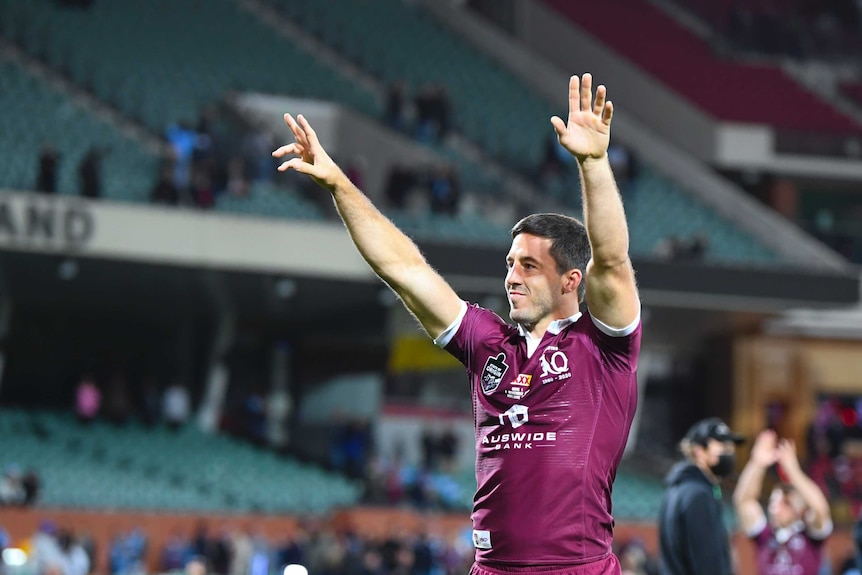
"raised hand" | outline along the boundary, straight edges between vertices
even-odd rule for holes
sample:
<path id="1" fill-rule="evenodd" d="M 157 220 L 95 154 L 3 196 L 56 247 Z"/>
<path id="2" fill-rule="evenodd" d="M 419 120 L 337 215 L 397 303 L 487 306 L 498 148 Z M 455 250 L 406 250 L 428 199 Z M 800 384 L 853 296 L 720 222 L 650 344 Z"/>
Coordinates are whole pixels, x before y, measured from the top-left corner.
<path id="1" fill-rule="evenodd" d="M 285 114 L 283 118 L 295 137 L 296 142 L 281 147 L 272 152 L 272 157 L 281 158 L 291 154 L 298 156 L 287 160 L 278 167 L 278 171 L 285 171 L 289 169 L 308 175 L 318 184 L 330 190 L 334 189 L 343 173 L 322 147 L 315 132 L 303 115 L 298 115 L 298 124 L 290 114 Z"/>
<path id="2" fill-rule="evenodd" d="M 775 463 L 778 457 L 777 444 L 777 435 L 774 430 L 768 429 L 760 433 L 757 437 L 752 448 L 751 455 L 751 461 L 764 469 L 769 467 Z"/>
<path id="3" fill-rule="evenodd" d="M 561 145 L 580 161 L 590 158 L 600 158 L 605 155 L 608 149 L 613 108 L 612 102 L 606 99 L 606 88 L 602 84 L 597 88 L 594 102 L 592 95 L 592 74 L 584 74 L 582 80 L 575 76 L 571 77 L 569 87 L 569 111 L 567 124 L 555 115 L 551 120 Z"/>
<path id="4" fill-rule="evenodd" d="M 794 441 L 787 439 L 782 439 L 778 442 L 777 451 L 777 460 L 782 469 L 787 472 L 791 472 L 800 469 L 795 443 Z"/>

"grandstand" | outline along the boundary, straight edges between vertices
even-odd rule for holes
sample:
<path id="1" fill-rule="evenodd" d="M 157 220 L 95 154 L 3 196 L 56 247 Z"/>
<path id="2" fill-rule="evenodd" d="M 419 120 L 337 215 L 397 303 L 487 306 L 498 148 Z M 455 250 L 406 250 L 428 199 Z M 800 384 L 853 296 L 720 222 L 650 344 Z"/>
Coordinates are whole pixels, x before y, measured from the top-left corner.
<path id="1" fill-rule="evenodd" d="M 655 553 L 655 519 L 678 438 L 697 417 L 719 414 L 748 435 L 774 424 L 802 448 L 811 423 L 837 420 L 848 437 L 837 458 L 811 456 L 831 497 L 837 526 L 833 559 L 839 560 L 862 495 L 841 473 L 859 473 L 858 359 L 862 202 L 859 194 L 860 76 L 832 69 L 835 98 L 805 81 L 802 64 L 751 53 L 732 39 L 704 36 L 702 2 L 620 0 L 596 10 L 557 0 L 445 2 L 388 0 L 127 0 L 0 0 L 0 416 L 0 468 L 10 477 L 29 469 L 41 480 L 34 507 L 0 511 L 0 528 L 22 543 L 46 520 L 77 522 L 95 535 L 102 572 L 123 573 L 122 562 L 166 572 L 161 552 L 208 521 L 218 544 L 245 546 L 244 529 L 274 574 L 291 552 L 283 533 L 295 533 L 304 552 L 320 541 L 331 544 L 332 574 L 365 560 L 386 536 L 405 550 L 423 532 L 448 559 L 435 558 L 446 573 L 463 572 L 473 549 L 465 538 L 475 485 L 471 420 L 462 367 L 430 343 L 357 255 L 326 197 L 301 178 L 276 173 L 266 147 L 285 137 L 282 102 L 306 107 L 328 148 L 397 226 L 414 238 L 431 264 L 468 300 L 507 315 L 500 279 L 513 220 L 533 211 L 582 211 L 576 167 L 559 159 L 548 117 L 564 112 L 567 74 L 591 70 L 615 100 L 614 136 L 622 190 L 645 325 L 639 380 L 640 407 L 612 496 L 619 543 L 638 540 Z M 178 431 L 158 422 L 162 389 L 178 381 L 186 383 L 193 414 Z M 418 96 L 428 89 L 448 101 L 447 133 L 415 123 Z M 75 420 L 72 409 L 80 383 L 91 376 L 103 391 L 102 412 L 88 425 Z M 420 437 L 444 429 L 456 434 L 458 458 L 428 466 Z M 90 149 L 104 150 L 99 198 L 82 197 L 79 165 Z M 50 144 L 59 155 L 56 195 L 37 192 L 40 153 Z M 437 209 L 430 180 L 453 167 L 454 209 Z M 387 115 L 389 89 L 404 83 L 404 124 L 395 126 Z M 419 338 L 405 367 L 391 368 L 395 342 Z M 388 174 L 403 167 L 413 178 L 390 199 Z M 134 555 L 135 522 L 146 525 L 153 546 Z M 245 104 L 266 98 L 277 113 Z M 722 12 L 712 32 L 729 35 Z M 251 523 L 276 526 L 256 535 Z M 738 547 L 743 563 L 751 558 L 743 542 Z M 165 185 L 176 196 L 153 197 Z"/>

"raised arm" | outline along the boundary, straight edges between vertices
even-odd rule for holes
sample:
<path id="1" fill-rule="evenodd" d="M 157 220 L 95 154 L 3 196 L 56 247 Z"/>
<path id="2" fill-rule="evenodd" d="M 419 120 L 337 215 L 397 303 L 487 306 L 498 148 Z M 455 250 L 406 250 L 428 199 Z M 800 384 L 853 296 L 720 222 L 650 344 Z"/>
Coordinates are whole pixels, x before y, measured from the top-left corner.
<path id="1" fill-rule="evenodd" d="M 632 267 L 628 252 L 629 236 L 622 201 L 613 176 L 607 154 L 613 110 L 613 104 L 607 99 L 604 85 L 597 88 L 594 102 L 592 95 L 592 76 L 585 73 L 582 81 L 576 76 L 571 76 L 569 88 L 569 112 L 567 124 L 555 116 L 551 120 L 561 144 L 577 159 L 582 180 L 584 220 L 592 251 L 592 258 L 586 269 L 586 300 L 592 316 L 612 328 L 624 328 L 633 323 L 640 311 L 640 303 Z"/>
<path id="2" fill-rule="evenodd" d="M 751 455 L 739 477 L 733 496 L 733 500 L 742 530 L 746 535 L 755 535 L 750 532 L 759 524 L 764 524 L 765 514 L 759 500 L 762 490 L 765 475 L 770 466 L 776 462 L 776 433 L 772 430 L 765 430 L 758 435 L 752 448 Z"/>
<path id="3" fill-rule="evenodd" d="M 431 337 L 438 337 L 457 317 L 463 304 L 455 292 L 426 261 L 416 245 L 373 205 L 359 189 L 355 187 L 322 147 L 314 130 L 302 115 L 298 115 L 298 124 L 290 114 L 285 114 L 285 120 L 297 142 L 279 148 L 272 153 L 275 158 L 296 155 L 279 166 L 280 171 L 291 169 L 309 176 L 318 184 L 330 192 L 340 215 L 357 249 L 376 274 L 397 294 Z"/>
<path id="4" fill-rule="evenodd" d="M 788 481 L 796 490 L 802 498 L 808 508 L 804 521 L 810 532 L 820 533 L 824 536 L 831 532 L 831 513 L 828 501 L 816 483 L 805 474 L 799 463 L 794 442 L 783 438 L 778 444 L 777 451 L 777 460 Z"/>

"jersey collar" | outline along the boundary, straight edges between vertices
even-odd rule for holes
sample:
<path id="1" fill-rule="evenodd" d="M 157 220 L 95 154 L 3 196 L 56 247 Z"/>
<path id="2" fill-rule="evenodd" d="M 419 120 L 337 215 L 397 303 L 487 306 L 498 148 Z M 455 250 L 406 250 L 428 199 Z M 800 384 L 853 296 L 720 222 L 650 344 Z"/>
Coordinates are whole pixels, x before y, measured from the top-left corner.
<path id="1" fill-rule="evenodd" d="M 548 325 L 547 332 L 549 332 L 553 335 L 558 335 L 564 329 L 578 320 L 582 316 L 582 312 L 578 311 L 574 315 L 558 320 L 554 320 Z M 532 337 L 524 328 L 521 324 L 517 325 L 520 335 L 528 339 Z"/>

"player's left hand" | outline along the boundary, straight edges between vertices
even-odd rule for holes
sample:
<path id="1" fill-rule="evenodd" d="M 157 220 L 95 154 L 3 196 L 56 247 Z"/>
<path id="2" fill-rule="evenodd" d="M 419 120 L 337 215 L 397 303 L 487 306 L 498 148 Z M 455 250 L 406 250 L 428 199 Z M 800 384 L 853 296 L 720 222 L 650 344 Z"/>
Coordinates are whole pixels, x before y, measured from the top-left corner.
<path id="1" fill-rule="evenodd" d="M 564 123 L 560 117 L 554 116 L 551 120 L 561 145 L 581 162 L 590 158 L 602 158 L 606 153 L 609 145 L 610 129 L 613 113 L 613 103 L 606 99 L 606 88 L 602 84 L 597 88 L 594 102 L 592 92 L 592 74 L 584 74 L 581 80 L 576 75 L 571 77 L 569 87 L 569 107 L 568 122 Z"/>

